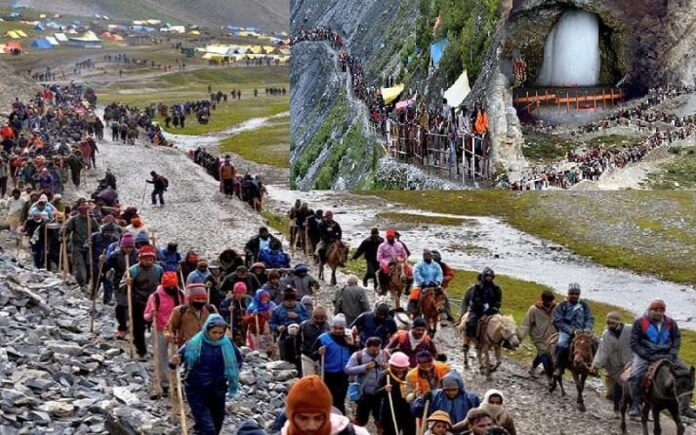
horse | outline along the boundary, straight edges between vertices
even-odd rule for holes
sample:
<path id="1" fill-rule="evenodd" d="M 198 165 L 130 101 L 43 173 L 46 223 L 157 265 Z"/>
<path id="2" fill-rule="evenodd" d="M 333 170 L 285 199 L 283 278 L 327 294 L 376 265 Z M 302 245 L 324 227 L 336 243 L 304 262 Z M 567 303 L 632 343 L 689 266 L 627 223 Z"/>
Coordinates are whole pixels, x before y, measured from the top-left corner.
<path id="1" fill-rule="evenodd" d="M 648 435 L 648 419 L 650 411 L 652 411 L 654 425 L 653 434 L 658 435 L 662 433 L 660 422 L 660 414 L 663 409 L 668 410 L 677 427 L 677 435 L 682 435 L 686 432 L 679 409 L 687 409 L 692 399 L 695 381 L 695 369 L 692 365 L 689 370 L 682 369 L 667 359 L 660 359 L 649 367 L 647 371 L 647 388 L 642 398 L 641 419 L 644 435 Z M 624 388 L 621 406 L 621 427 L 622 433 L 626 433 L 626 411 L 631 401 L 630 388 Z"/>
<path id="2" fill-rule="evenodd" d="M 339 265 L 344 265 L 348 258 L 348 246 L 339 240 L 337 240 L 327 247 L 324 256 L 320 255 L 319 279 L 323 279 L 324 275 L 324 266 L 328 264 L 332 271 L 331 280 L 331 285 L 336 285 L 336 270 Z"/>
<path id="3" fill-rule="evenodd" d="M 479 371 L 486 376 L 487 380 L 491 380 L 491 373 L 495 371 L 500 366 L 502 361 L 501 354 L 501 347 L 504 345 L 513 350 L 519 347 L 521 341 L 518 334 L 518 329 L 513 317 L 508 315 L 495 314 L 491 316 L 486 316 L 481 319 L 479 329 L 478 338 L 474 340 L 476 346 L 477 358 L 479 362 Z M 457 329 L 461 334 L 464 331 L 468 317 L 468 313 L 462 317 Z M 494 365 L 491 365 L 489 352 L 492 347 L 494 349 L 496 361 Z M 464 351 L 464 366 L 469 368 L 468 352 Z"/>
<path id="4" fill-rule="evenodd" d="M 439 323 L 440 317 L 446 310 L 447 299 L 446 295 L 441 287 L 430 287 L 422 289 L 420 297 L 418 311 L 422 313 L 428 327 L 429 335 L 434 338 Z"/>
<path id="5" fill-rule="evenodd" d="M 571 343 L 568 362 L 568 367 L 572 374 L 577 390 L 577 398 L 576 400 L 577 408 L 581 413 L 586 411 L 582 395 L 587 377 L 591 374 L 591 368 L 594 356 L 594 349 L 595 345 L 593 332 L 577 331 Z M 563 385 L 563 365 L 562 365 L 560 374 L 553 377 L 553 382 L 549 389 L 550 393 L 554 391 L 556 386 L 560 386 L 562 396 L 566 395 Z M 555 361 L 555 364 L 562 364 L 560 361 Z"/>
<path id="6" fill-rule="evenodd" d="M 399 310 L 401 296 L 408 284 L 407 269 L 407 264 L 405 260 L 399 259 L 389 265 L 389 272 L 387 273 L 386 290 L 392 295 L 394 302 L 394 308 Z"/>

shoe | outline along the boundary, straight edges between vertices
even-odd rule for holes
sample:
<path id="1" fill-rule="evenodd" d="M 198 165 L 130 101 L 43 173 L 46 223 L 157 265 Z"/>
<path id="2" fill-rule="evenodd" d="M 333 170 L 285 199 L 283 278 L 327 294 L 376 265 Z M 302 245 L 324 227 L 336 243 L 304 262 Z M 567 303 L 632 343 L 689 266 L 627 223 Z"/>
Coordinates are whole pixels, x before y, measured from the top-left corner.
<path id="1" fill-rule="evenodd" d="M 639 406 L 631 406 L 629 413 L 629 417 L 640 417 L 641 415 L 641 411 Z"/>
<path id="2" fill-rule="evenodd" d="M 124 331 L 120 331 L 120 330 L 116 332 L 115 337 L 116 339 L 121 340 L 125 340 L 127 336 L 127 333 Z"/>
<path id="3" fill-rule="evenodd" d="M 535 367 L 530 367 L 530 369 L 528 371 L 528 375 L 532 378 L 536 378 L 537 376 Z"/>
<path id="4" fill-rule="evenodd" d="M 148 361 L 147 354 L 142 354 L 144 355 L 138 354 L 136 360 L 140 362 L 144 362 Z"/>

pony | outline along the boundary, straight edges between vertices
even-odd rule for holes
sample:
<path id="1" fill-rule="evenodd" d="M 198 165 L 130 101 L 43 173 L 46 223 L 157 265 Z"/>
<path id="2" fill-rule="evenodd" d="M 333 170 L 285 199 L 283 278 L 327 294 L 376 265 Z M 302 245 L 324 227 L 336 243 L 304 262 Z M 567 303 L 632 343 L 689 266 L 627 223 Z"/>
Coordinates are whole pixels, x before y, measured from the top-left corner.
<path id="1" fill-rule="evenodd" d="M 428 327 L 428 331 L 431 338 L 434 337 L 439 323 L 440 317 L 446 310 L 447 298 L 445 293 L 441 287 L 430 287 L 422 289 L 419 302 L 418 314 L 422 313 Z"/>
<path id="2" fill-rule="evenodd" d="M 332 271 L 331 280 L 331 285 L 336 285 L 337 282 L 336 277 L 336 270 L 339 265 L 343 265 L 348 259 L 348 246 L 339 240 L 337 240 L 328 246 L 324 255 L 320 255 L 319 275 L 319 279 L 324 279 L 324 266 L 328 264 Z"/>
<path id="3" fill-rule="evenodd" d="M 486 376 L 487 380 L 491 380 L 491 373 L 495 371 L 500 366 L 502 361 L 501 352 L 501 347 L 504 346 L 513 350 L 519 347 L 521 341 L 519 337 L 518 329 L 513 317 L 508 315 L 495 314 L 491 316 L 484 316 L 479 323 L 479 327 L 478 338 L 474 340 L 476 346 L 477 358 L 479 362 L 479 371 Z M 468 316 L 467 312 L 461 319 L 457 329 L 460 334 L 462 334 L 466 326 Z M 490 363 L 490 357 L 489 353 L 492 347 L 494 351 L 496 361 L 494 365 Z M 469 368 L 469 361 L 468 352 L 464 351 L 464 366 Z"/>
<path id="4" fill-rule="evenodd" d="M 590 374 L 594 374 L 591 368 L 594 356 L 595 348 L 595 341 L 592 332 L 586 331 L 577 331 L 571 343 L 569 354 L 568 367 L 572 374 L 577 390 L 577 396 L 576 400 L 577 408 L 580 412 L 585 412 L 586 408 L 584 404 L 583 393 L 586 380 Z M 562 361 L 555 361 L 555 364 L 561 364 L 561 370 L 559 376 L 554 376 L 548 391 L 553 392 L 557 386 L 560 386 L 562 396 L 566 395 L 563 384 L 563 373 L 564 365 Z"/>
<path id="5" fill-rule="evenodd" d="M 650 411 L 652 411 L 654 426 L 653 435 L 659 435 L 663 432 L 660 423 L 660 414 L 663 409 L 668 410 L 677 428 L 677 435 L 685 435 L 685 427 L 681 418 L 680 409 L 688 409 L 693 395 L 695 380 L 695 369 L 692 365 L 688 371 L 678 366 L 666 359 L 660 359 L 649 367 L 646 373 L 647 387 L 641 401 L 641 421 L 644 435 L 648 435 L 648 419 Z M 626 411 L 632 400 L 630 393 L 630 388 L 624 388 L 621 406 L 621 427 L 622 433 L 626 433 Z"/>
<path id="6" fill-rule="evenodd" d="M 402 259 L 398 259 L 389 265 L 389 270 L 387 274 L 386 290 L 391 294 L 394 301 L 394 308 L 399 309 L 401 305 L 400 304 L 401 295 L 405 290 L 408 284 L 407 269 L 407 265 L 406 261 Z"/>

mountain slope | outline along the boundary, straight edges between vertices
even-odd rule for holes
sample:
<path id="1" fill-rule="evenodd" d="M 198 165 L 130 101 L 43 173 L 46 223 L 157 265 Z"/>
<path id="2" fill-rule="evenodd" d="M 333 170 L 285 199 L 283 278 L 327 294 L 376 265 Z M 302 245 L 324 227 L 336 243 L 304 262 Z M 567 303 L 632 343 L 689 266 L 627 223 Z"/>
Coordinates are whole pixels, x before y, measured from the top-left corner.
<path id="1" fill-rule="evenodd" d="M 42 0 L 22 0 L 21 4 L 40 10 L 56 13 L 85 16 L 91 16 L 95 13 L 115 18 L 130 19 L 154 18 L 179 21 L 207 26 L 229 25 L 254 26 L 267 30 L 287 30 L 289 26 L 289 0 L 114 0 L 53 0 L 49 2 Z M 0 0 L 0 6 L 10 6 L 16 4 L 17 0 Z"/>

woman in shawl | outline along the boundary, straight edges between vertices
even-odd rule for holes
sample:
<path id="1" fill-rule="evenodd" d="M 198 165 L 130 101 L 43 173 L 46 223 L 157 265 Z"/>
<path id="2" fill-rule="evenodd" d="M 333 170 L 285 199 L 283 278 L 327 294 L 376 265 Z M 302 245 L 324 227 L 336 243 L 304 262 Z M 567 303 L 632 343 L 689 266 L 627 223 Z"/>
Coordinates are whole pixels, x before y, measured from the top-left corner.
<path id="1" fill-rule="evenodd" d="M 170 358 L 170 369 L 183 362 L 185 366 L 184 382 L 186 398 L 195 422 L 195 430 L 197 434 L 216 435 L 221 432 L 225 413 L 225 396 L 234 397 L 239 394 L 239 374 L 243 359 L 240 351 L 225 333 L 228 326 L 219 314 L 210 314 L 203 326 L 202 330 L 195 335 Z"/>
<path id="2" fill-rule="evenodd" d="M 265 349 L 270 359 L 275 352 L 274 341 L 268 323 L 272 313 L 276 306 L 271 300 L 270 293 L 262 288 L 256 291 L 252 301 L 247 308 L 247 315 L 244 317 L 247 324 L 247 345 L 252 349 Z"/>

